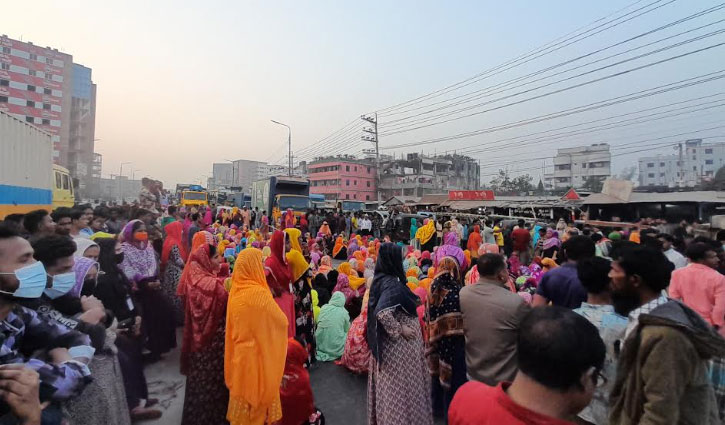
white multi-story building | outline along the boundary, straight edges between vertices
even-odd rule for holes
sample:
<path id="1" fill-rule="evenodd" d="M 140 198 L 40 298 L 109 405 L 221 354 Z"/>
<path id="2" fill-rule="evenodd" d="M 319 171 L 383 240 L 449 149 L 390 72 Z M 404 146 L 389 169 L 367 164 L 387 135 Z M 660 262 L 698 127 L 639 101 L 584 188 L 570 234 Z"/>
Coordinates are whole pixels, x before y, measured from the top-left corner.
<path id="1" fill-rule="evenodd" d="M 709 144 L 703 144 L 701 139 L 690 139 L 675 148 L 682 150 L 682 154 L 659 155 L 639 158 L 639 186 L 693 187 L 714 177 L 720 167 L 725 166 L 725 142 Z"/>
<path id="2" fill-rule="evenodd" d="M 208 181 L 208 189 L 213 190 L 224 188 L 229 188 L 232 186 L 233 178 L 233 164 L 229 161 L 224 163 L 213 163 L 212 174 Z"/>
<path id="3" fill-rule="evenodd" d="M 252 186 L 252 182 L 262 179 L 267 178 L 267 163 L 258 161 L 240 159 L 232 162 L 232 182 L 231 187 L 240 187 L 244 193 L 251 193 Z"/>
<path id="4" fill-rule="evenodd" d="M 611 159 L 610 146 L 605 143 L 591 145 L 558 149 L 557 154 L 553 159 L 554 167 L 553 173 L 548 173 L 544 175 L 544 180 L 545 186 L 549 189 L 558 189 L 579 188 L 584 187 L 586 182 L 591 178 L 601 182 L 611 175 Z"/>

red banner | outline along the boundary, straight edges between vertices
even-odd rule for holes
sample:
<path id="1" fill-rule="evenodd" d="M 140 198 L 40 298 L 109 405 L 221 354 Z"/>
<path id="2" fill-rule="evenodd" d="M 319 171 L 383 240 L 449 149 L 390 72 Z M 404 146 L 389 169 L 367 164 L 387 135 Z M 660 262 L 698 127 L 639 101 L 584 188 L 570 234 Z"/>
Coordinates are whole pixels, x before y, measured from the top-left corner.
<path id="1" fill-rule="evenodd" d="M 459 190 L 457 191 L 449 191 L 448 198 L 450 200 L 487 200 L 491 201 L 495 199 L 494 192 L 490 190 L 472 191 L 474 190 Z"/>

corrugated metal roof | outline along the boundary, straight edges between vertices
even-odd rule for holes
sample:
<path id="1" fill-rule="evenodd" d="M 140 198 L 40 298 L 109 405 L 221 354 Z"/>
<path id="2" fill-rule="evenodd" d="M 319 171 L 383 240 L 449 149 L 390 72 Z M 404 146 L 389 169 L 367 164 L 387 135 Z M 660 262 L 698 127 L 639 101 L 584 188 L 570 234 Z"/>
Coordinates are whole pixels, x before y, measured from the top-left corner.
<path id="1" fill-rule="evenodd" d="M 443 194 L 428 194 L 421 197 L 417 204 L 420 205 L 438 205 L 448 200 L 448 192 Z"/>
<path id="2" fill-rule="evenodd" d="M 628 200 L 624 200 L 600 193 L 593 194 L 586 198 L 582 204 L 586 205 L 622 204 L 641 203 L 664 203 L 687 202 L 702 202 L 725 203 L 725 192 L 713 191 L 693 191 L 691 192 L 672 192 L 660 193 L 632 192 Z"/>

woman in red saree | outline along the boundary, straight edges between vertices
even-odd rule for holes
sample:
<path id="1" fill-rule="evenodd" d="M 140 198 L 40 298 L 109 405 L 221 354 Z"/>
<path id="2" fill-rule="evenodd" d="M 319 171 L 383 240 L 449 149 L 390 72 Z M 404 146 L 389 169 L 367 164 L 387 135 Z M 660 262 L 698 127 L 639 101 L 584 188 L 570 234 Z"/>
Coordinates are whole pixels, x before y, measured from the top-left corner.
<path id="1" fill-rule="evenodd" d="M 229 395 L 224 379 L 225 321 L 228 294 L 224 286 L 224 279 L 217 276 L 217 272 L 220 267 L 221 258 L 213 245 L 204 244 L 191 254 L 187 267 L 189 272 L 185 275 L 185 325 L 183 335 L 181 358 L 181 372 L 187 376 L 186 388 L 182 420 L 182 424 L 219 425 L 226 424 L 226 416 L 229 399 Z"/>
<path id="2" fill-rule="evenodd" d="M 273 234 L 269 245 L 272 254 L 265 261 L 265 273 L 268 285 L 276 302 L 287 318 L 288 320 L 288 337 L 295 337 L 295 321 L 294 298 L 291 292 L 292 278 L 292 273 L 286 258 L 286 253 L 291 249 L 288 234 L 280 230 L 276 230 Z"/>

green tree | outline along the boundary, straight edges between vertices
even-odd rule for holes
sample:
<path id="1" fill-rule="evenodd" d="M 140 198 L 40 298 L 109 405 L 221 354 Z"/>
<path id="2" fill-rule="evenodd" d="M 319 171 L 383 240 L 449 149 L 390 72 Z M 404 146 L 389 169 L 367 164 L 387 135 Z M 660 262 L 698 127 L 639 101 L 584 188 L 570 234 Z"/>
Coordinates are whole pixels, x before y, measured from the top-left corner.
<path id="1" fill-rule="evenodd" d="M 581 188 L 586 189 L 594 193 L 600 193 L 603 187 L 603 181 L 598 178 L 593 176 L 588 176 Z"/>
<path id="2" fill-rule="evenodd" d="M 490 181 L 488 186 L 497 193 L 502 194 L 518 194 L 518 193 L 531 191 L 534 187 L 532 183 L 533 179 L 528 173 L 511 178 L 506 170 L 499 170 L 499 174 Z"/>

